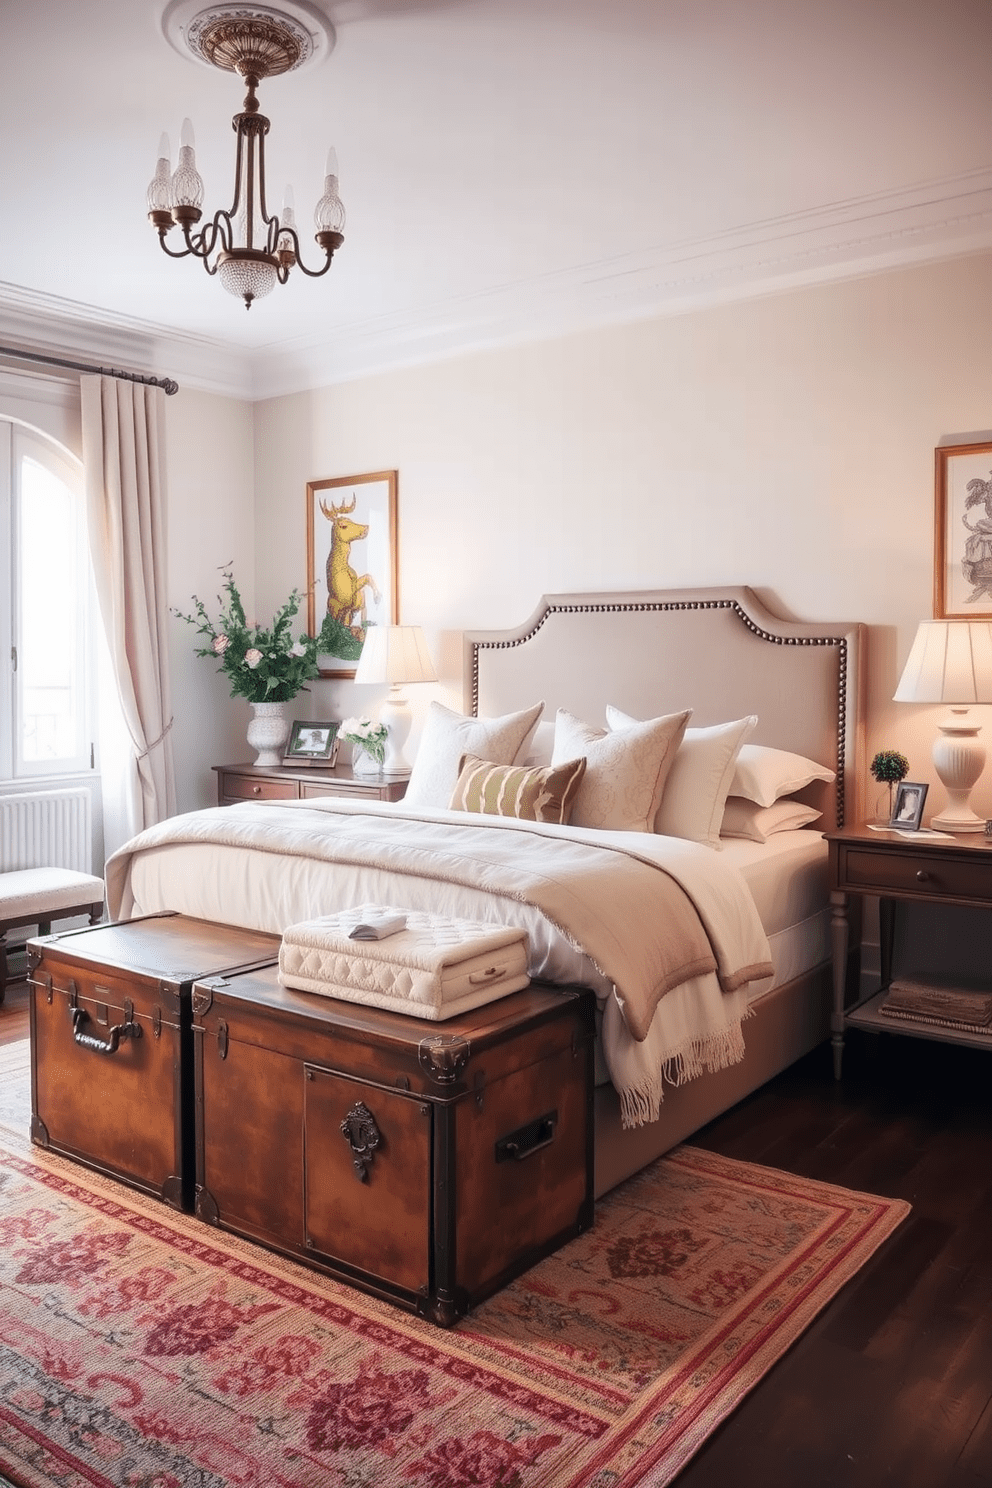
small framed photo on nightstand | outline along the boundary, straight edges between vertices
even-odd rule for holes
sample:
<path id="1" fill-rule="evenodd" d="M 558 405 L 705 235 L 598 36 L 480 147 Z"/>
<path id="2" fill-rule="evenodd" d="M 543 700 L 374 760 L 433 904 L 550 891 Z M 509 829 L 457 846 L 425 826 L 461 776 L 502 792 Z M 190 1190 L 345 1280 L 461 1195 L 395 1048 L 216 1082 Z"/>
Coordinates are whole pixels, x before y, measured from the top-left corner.
<path id="1" fill-rule="evenodd" d="M 903 781 L 897 787 L 890 827 L 906 830 L 918 830 L 921 825 L 924 806 L 929 784 Z"/>
<path id="2" fill-rule="evenodd" d="M 331 769 L 336 764 L 339 741 L 339 722 L 310 722 L 294 719 L 282 764 L 299 766 L 316 765 Z"/>

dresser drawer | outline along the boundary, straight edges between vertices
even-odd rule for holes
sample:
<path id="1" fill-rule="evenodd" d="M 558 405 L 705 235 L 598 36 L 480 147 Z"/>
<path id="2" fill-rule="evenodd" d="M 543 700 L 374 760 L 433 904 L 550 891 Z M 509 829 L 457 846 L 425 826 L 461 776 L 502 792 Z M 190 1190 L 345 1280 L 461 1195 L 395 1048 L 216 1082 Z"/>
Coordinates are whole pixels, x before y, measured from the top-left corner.
<path id="1" fill-rule="evenodd" d="M 299 792 L 298 782 L 294 781 L 284 781 L 269 779 L 254 780 L 249 776 L 232 773 L 223 773 L 220 782 L 220 793 L 226 800 L 268 800 L 297 799 Z"/>
<path id="2" fill-rule="evenodd" d="M 880 894 L 909 894 L 941 900 L 951 898 L 956 901 L 992 905 L 992 860 L 973 856 L 963 859 L 942 851 L 905 853 L 848 848 L 839 855 L 839 886 Z"/>

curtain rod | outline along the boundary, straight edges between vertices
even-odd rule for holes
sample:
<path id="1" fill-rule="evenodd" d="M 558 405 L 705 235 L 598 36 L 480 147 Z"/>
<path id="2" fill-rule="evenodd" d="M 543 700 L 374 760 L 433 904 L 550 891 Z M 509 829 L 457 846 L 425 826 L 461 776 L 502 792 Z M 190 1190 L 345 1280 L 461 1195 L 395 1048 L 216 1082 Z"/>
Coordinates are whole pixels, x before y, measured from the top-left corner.
<path id="1" fill-rule="evenodd" d="M 167 395 L 173 395 L 179 391 L 179 384 L 171 378 L 158 378 L 129 372 L 117 369 L 90 365 L 46 355 L 0 346 L 0 356 L 9 357 L 90 373 L 107 376 L 142 384 L 161 387 Z"/>

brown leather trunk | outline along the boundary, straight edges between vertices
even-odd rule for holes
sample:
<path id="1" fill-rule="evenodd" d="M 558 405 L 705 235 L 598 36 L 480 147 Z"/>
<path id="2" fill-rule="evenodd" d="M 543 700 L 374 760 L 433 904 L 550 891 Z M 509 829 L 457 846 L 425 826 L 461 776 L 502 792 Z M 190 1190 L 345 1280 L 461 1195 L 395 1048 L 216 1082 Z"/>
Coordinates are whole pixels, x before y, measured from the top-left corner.
<path id="1" fill-rule="evenodd" d="M 589 1225 L 593 1215 L 593 995 L 584 989 L 552 989 L 537 985 L 440 1024 L 280 987 L 275 967 L 235 976 L 198 980 L 192 992 L 196 1085 L 196 1214 L 205 1220 L 266 1244 L 448 1326 L 476 1303 Z"/>
<path id="2" fill-rule="evenodd" d="M 36 939 L 28 942 L 32 1072 L 32 1140 L 166 1201 L 175 1208 L 192 1209 L 194 1165 L 193 1074 L 190 991 L 195 978 L 276 960 L 279 937 L 174 915 L 159 915 Z"/>

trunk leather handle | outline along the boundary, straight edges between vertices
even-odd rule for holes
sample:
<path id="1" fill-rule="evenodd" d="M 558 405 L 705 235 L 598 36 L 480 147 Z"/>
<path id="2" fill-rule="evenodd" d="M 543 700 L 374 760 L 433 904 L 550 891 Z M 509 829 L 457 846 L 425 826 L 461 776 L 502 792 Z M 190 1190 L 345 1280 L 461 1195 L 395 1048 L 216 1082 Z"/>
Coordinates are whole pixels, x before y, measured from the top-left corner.
<path id="1" fill-rule="evenodd" d="M 84 1009 L 77 1007 L 72 1010 L 73 1035 L 74 1041 L 80 1046 L 102 1054 L 113 1054 L 117 1051 L 122 1040 L 137 1039 L 141 1036 L 140 1025 L 130 1020 L 109 1028 L 106 1039 L 84 1031 L 86 1025 L 91 1021 L 90 1016 Z"/>

